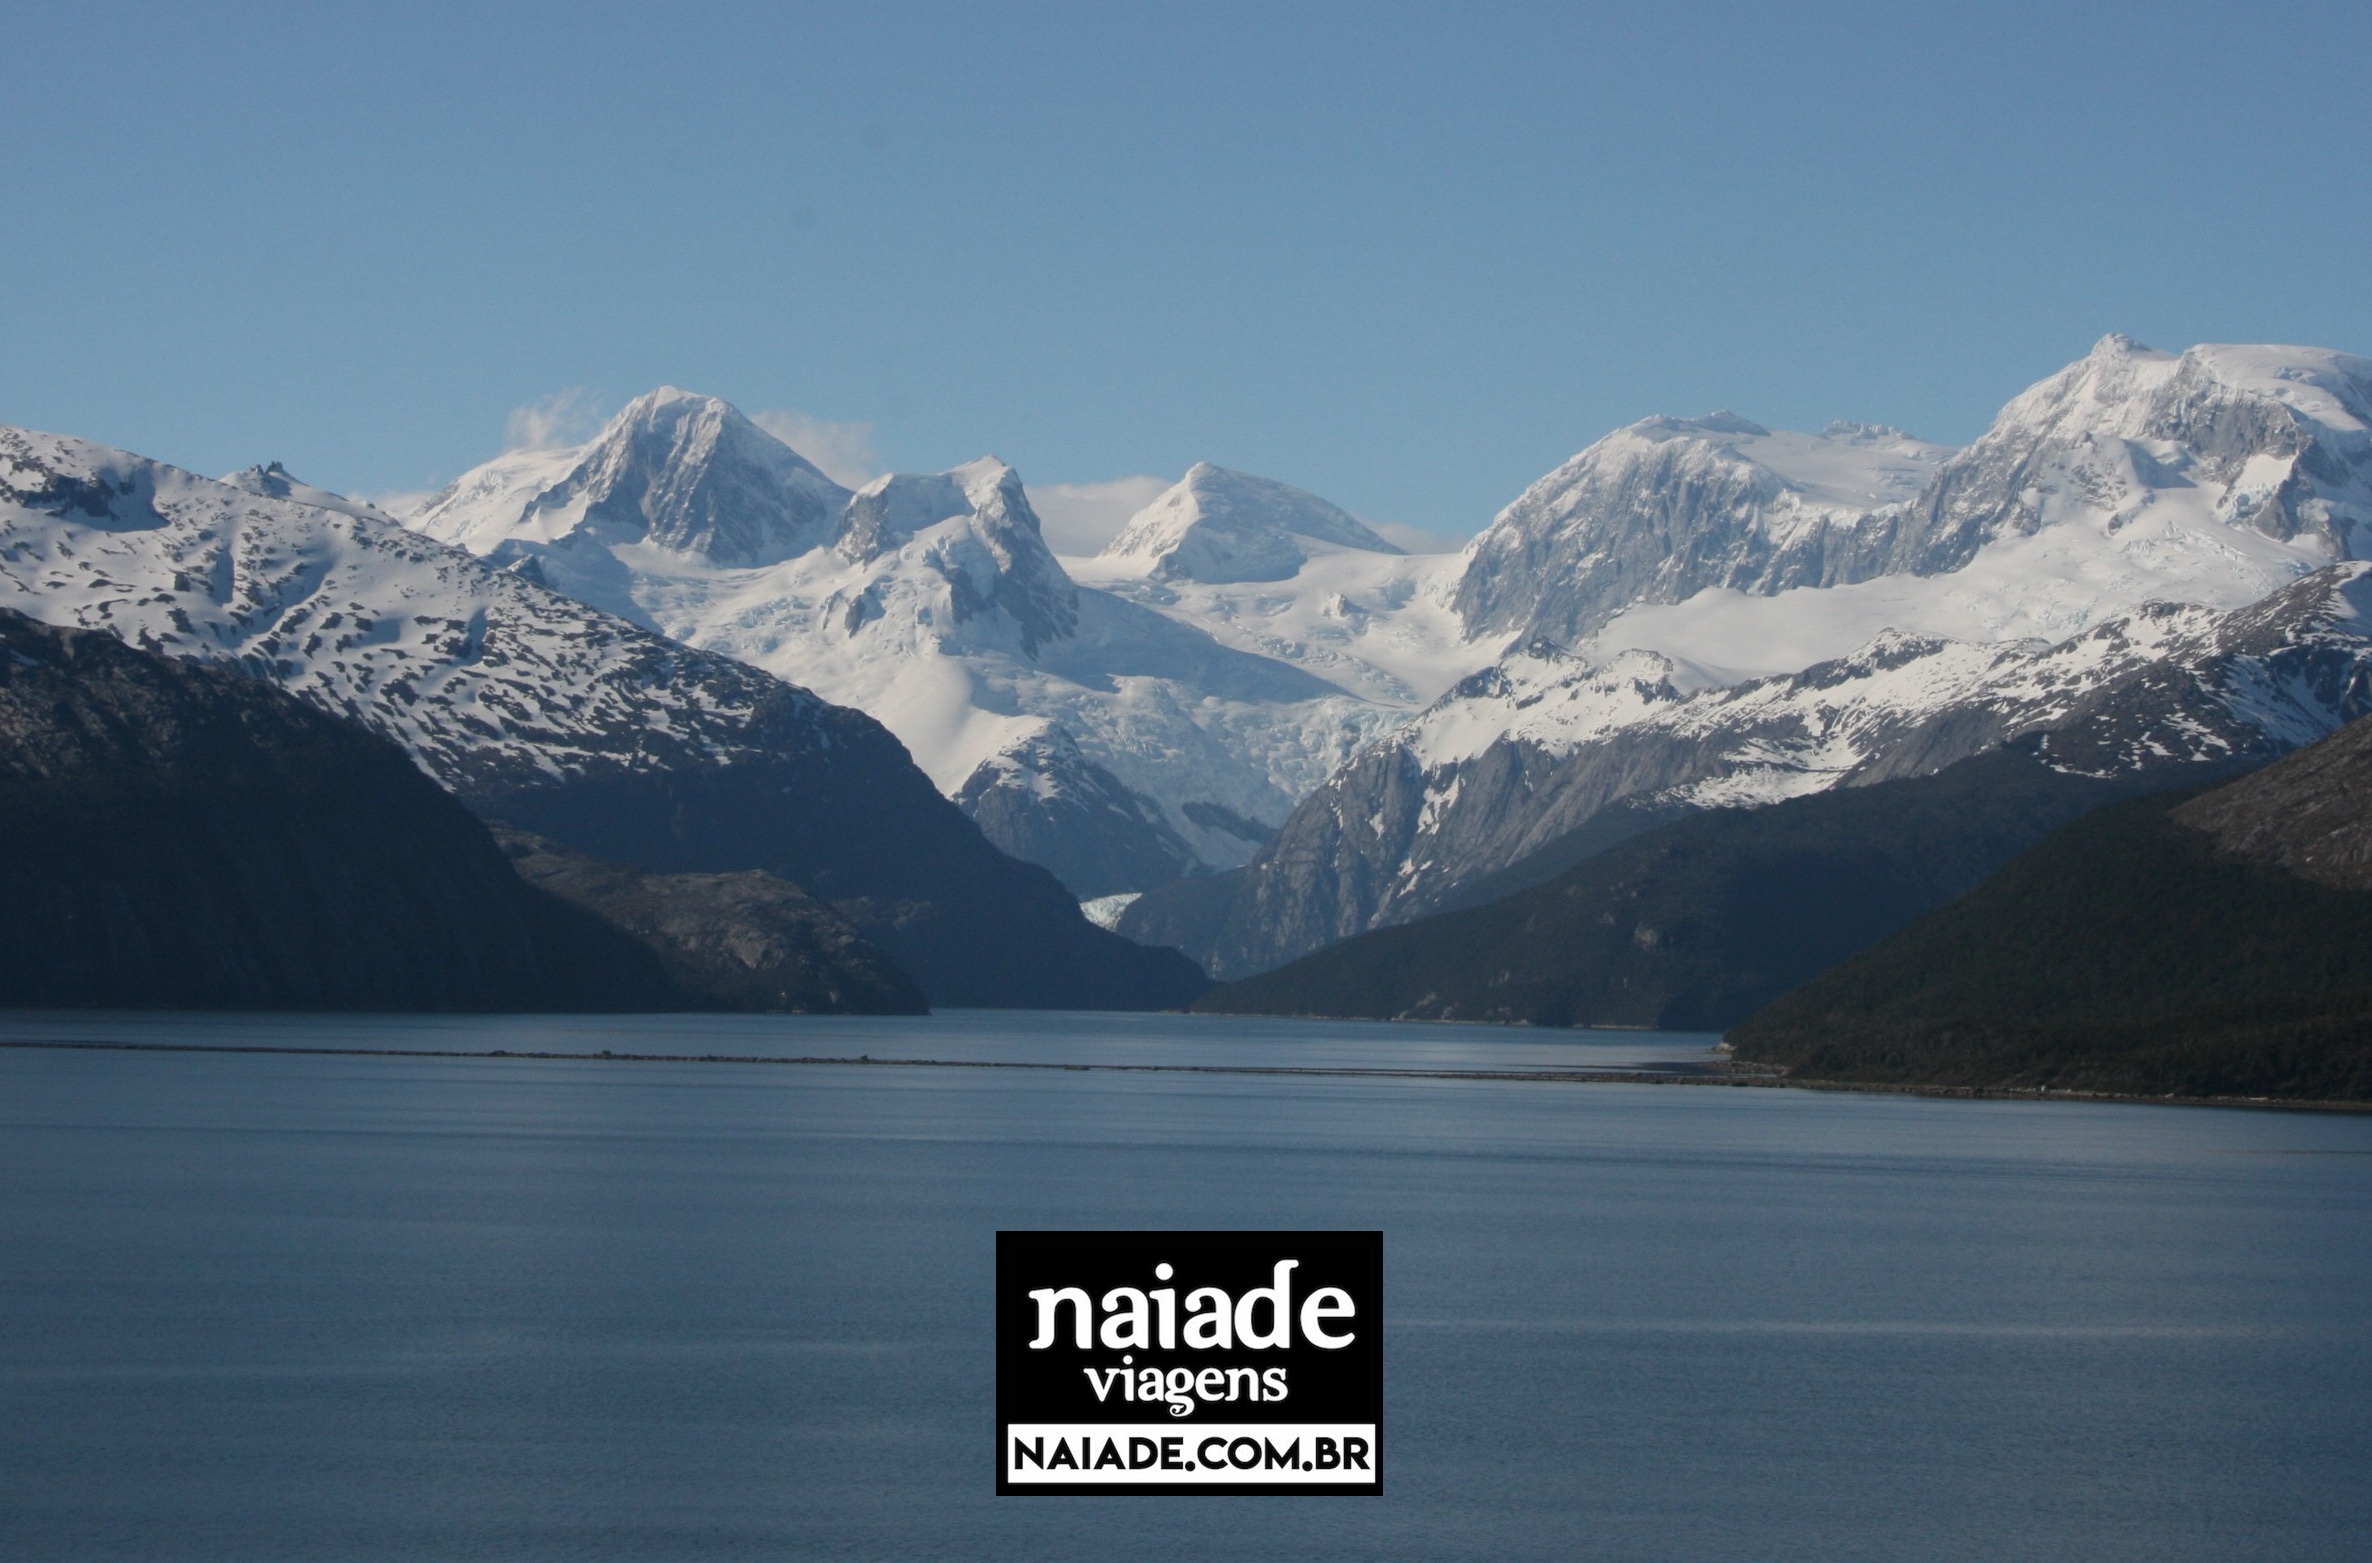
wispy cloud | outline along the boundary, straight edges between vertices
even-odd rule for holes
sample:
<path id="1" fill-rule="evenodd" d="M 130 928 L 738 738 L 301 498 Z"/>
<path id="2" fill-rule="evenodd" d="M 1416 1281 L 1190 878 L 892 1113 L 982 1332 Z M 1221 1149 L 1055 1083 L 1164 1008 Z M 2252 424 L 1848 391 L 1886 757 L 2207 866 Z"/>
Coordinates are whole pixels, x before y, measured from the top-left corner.
<path id="1" fill-rule="evenodd" d="M 1027 494 L 1040 519 L 1047 544 L 1056 554 L 1094 555 L 1119 534 L 1130 518 L 1171 486 L 1176 480 L 1148 475 L 1136 475 L 1098 483 L 1028 485 Z"/>
<path id="2" fill-rule="evenodd" d="M 506 450 L 547 450 L 581 443 L 597 432 L 604 418 L 603 409 L 590 390 L 572 386 L 511 410 L 506 421 Z"/>
<path id="3" fill-rule="evenodd" d="M 880 474 L 873 445 L 873 424 L 824 420 L 794 410 L 778 409 L 753 412 L 750 420 L 790 446 L 836 482 L 850 488 L 859 488 Z"/>

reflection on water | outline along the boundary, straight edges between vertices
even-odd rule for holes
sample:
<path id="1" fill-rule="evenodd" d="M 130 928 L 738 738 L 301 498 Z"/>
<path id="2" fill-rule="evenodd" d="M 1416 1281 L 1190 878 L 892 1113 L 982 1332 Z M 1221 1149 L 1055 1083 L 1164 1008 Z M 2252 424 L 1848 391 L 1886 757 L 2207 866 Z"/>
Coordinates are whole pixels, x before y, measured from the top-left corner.
<path id="1" fill-rule="evenodd" d="M 33 1558 L 2081 1558 L 2355 1558 L 2372 1522 L 2362 1467 L 2372 1424 L 2372 1120 L 2307 1115 L 1449 1079 L 0 1050 L 0 1554 Z M 993 1499 L 987 1269 L 997 1227 L 1382 1227 L 1390 1302 L 1384 1499 Z M 13 1016 L 0 1037 L 305 1046 L 1498 1069 L 1702 1059 L 1712 1038 L 1159 1017 L 964 1014 L 899 1021 Z"/>

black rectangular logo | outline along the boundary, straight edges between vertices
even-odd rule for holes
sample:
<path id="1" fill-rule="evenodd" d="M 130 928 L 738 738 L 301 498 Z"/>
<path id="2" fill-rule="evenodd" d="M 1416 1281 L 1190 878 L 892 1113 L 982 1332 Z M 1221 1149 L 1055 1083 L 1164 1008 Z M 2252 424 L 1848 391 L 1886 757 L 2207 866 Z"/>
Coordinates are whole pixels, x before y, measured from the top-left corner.
<path id="1" fill-rule="evenodd" d="M 998 1494 L 1381 1494 L 1382 1344 L 1382 1234 L 1378 1232 L 999 1232 L 996 1287 Z"/>

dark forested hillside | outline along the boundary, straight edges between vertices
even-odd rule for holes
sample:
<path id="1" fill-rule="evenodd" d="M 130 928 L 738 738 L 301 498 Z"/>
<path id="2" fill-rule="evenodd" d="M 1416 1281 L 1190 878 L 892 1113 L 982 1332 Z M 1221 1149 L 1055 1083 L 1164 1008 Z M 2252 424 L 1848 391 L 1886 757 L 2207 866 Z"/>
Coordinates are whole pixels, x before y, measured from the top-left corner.
<path id="1" fill-rule="evenodd" d="M 2372 723 L 2362 721 L 2257 773 L 2208 792 L 2139 799 L 2079 820 L 2039 843 L 1977 889 L 1775 1002 L 1729 1034 L 1740 1058 L 1785 1067 L 1798 1078 L 1966 1086 L 2035 1087 L 2192 1096 L 2372 1099 L 2372 877 L 2364 848 L 2372 838 Z"/>

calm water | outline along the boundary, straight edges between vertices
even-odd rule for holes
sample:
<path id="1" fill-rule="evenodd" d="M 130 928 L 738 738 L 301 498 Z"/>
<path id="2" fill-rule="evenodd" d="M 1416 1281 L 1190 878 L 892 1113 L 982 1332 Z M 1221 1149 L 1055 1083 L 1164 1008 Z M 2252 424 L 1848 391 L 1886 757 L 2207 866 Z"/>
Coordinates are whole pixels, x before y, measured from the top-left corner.
<path id="1" fill-rule="evenodd" d="M 1707 1087 L 1201 1074 L 0 1050 L 0 1556 L 44 1559 L 1371 1558 L 1740 1559 L 2361 1559 L 2372 1515 L 2372 1119 L 2226 1111 L 1922 1101 Z M 1388 1496 L 1354 1499 L 993 1499 L 988 1274 L 998 1226 L 1380 1226 L 1388 1236 Z M 923 1021 L 365 1021 L 11 1016 L 0 1035 L 377 1047 L 1541 1069 L 1701 1060 L 1711 1038 L 1186 1019 L 956 1014 Z"/>

